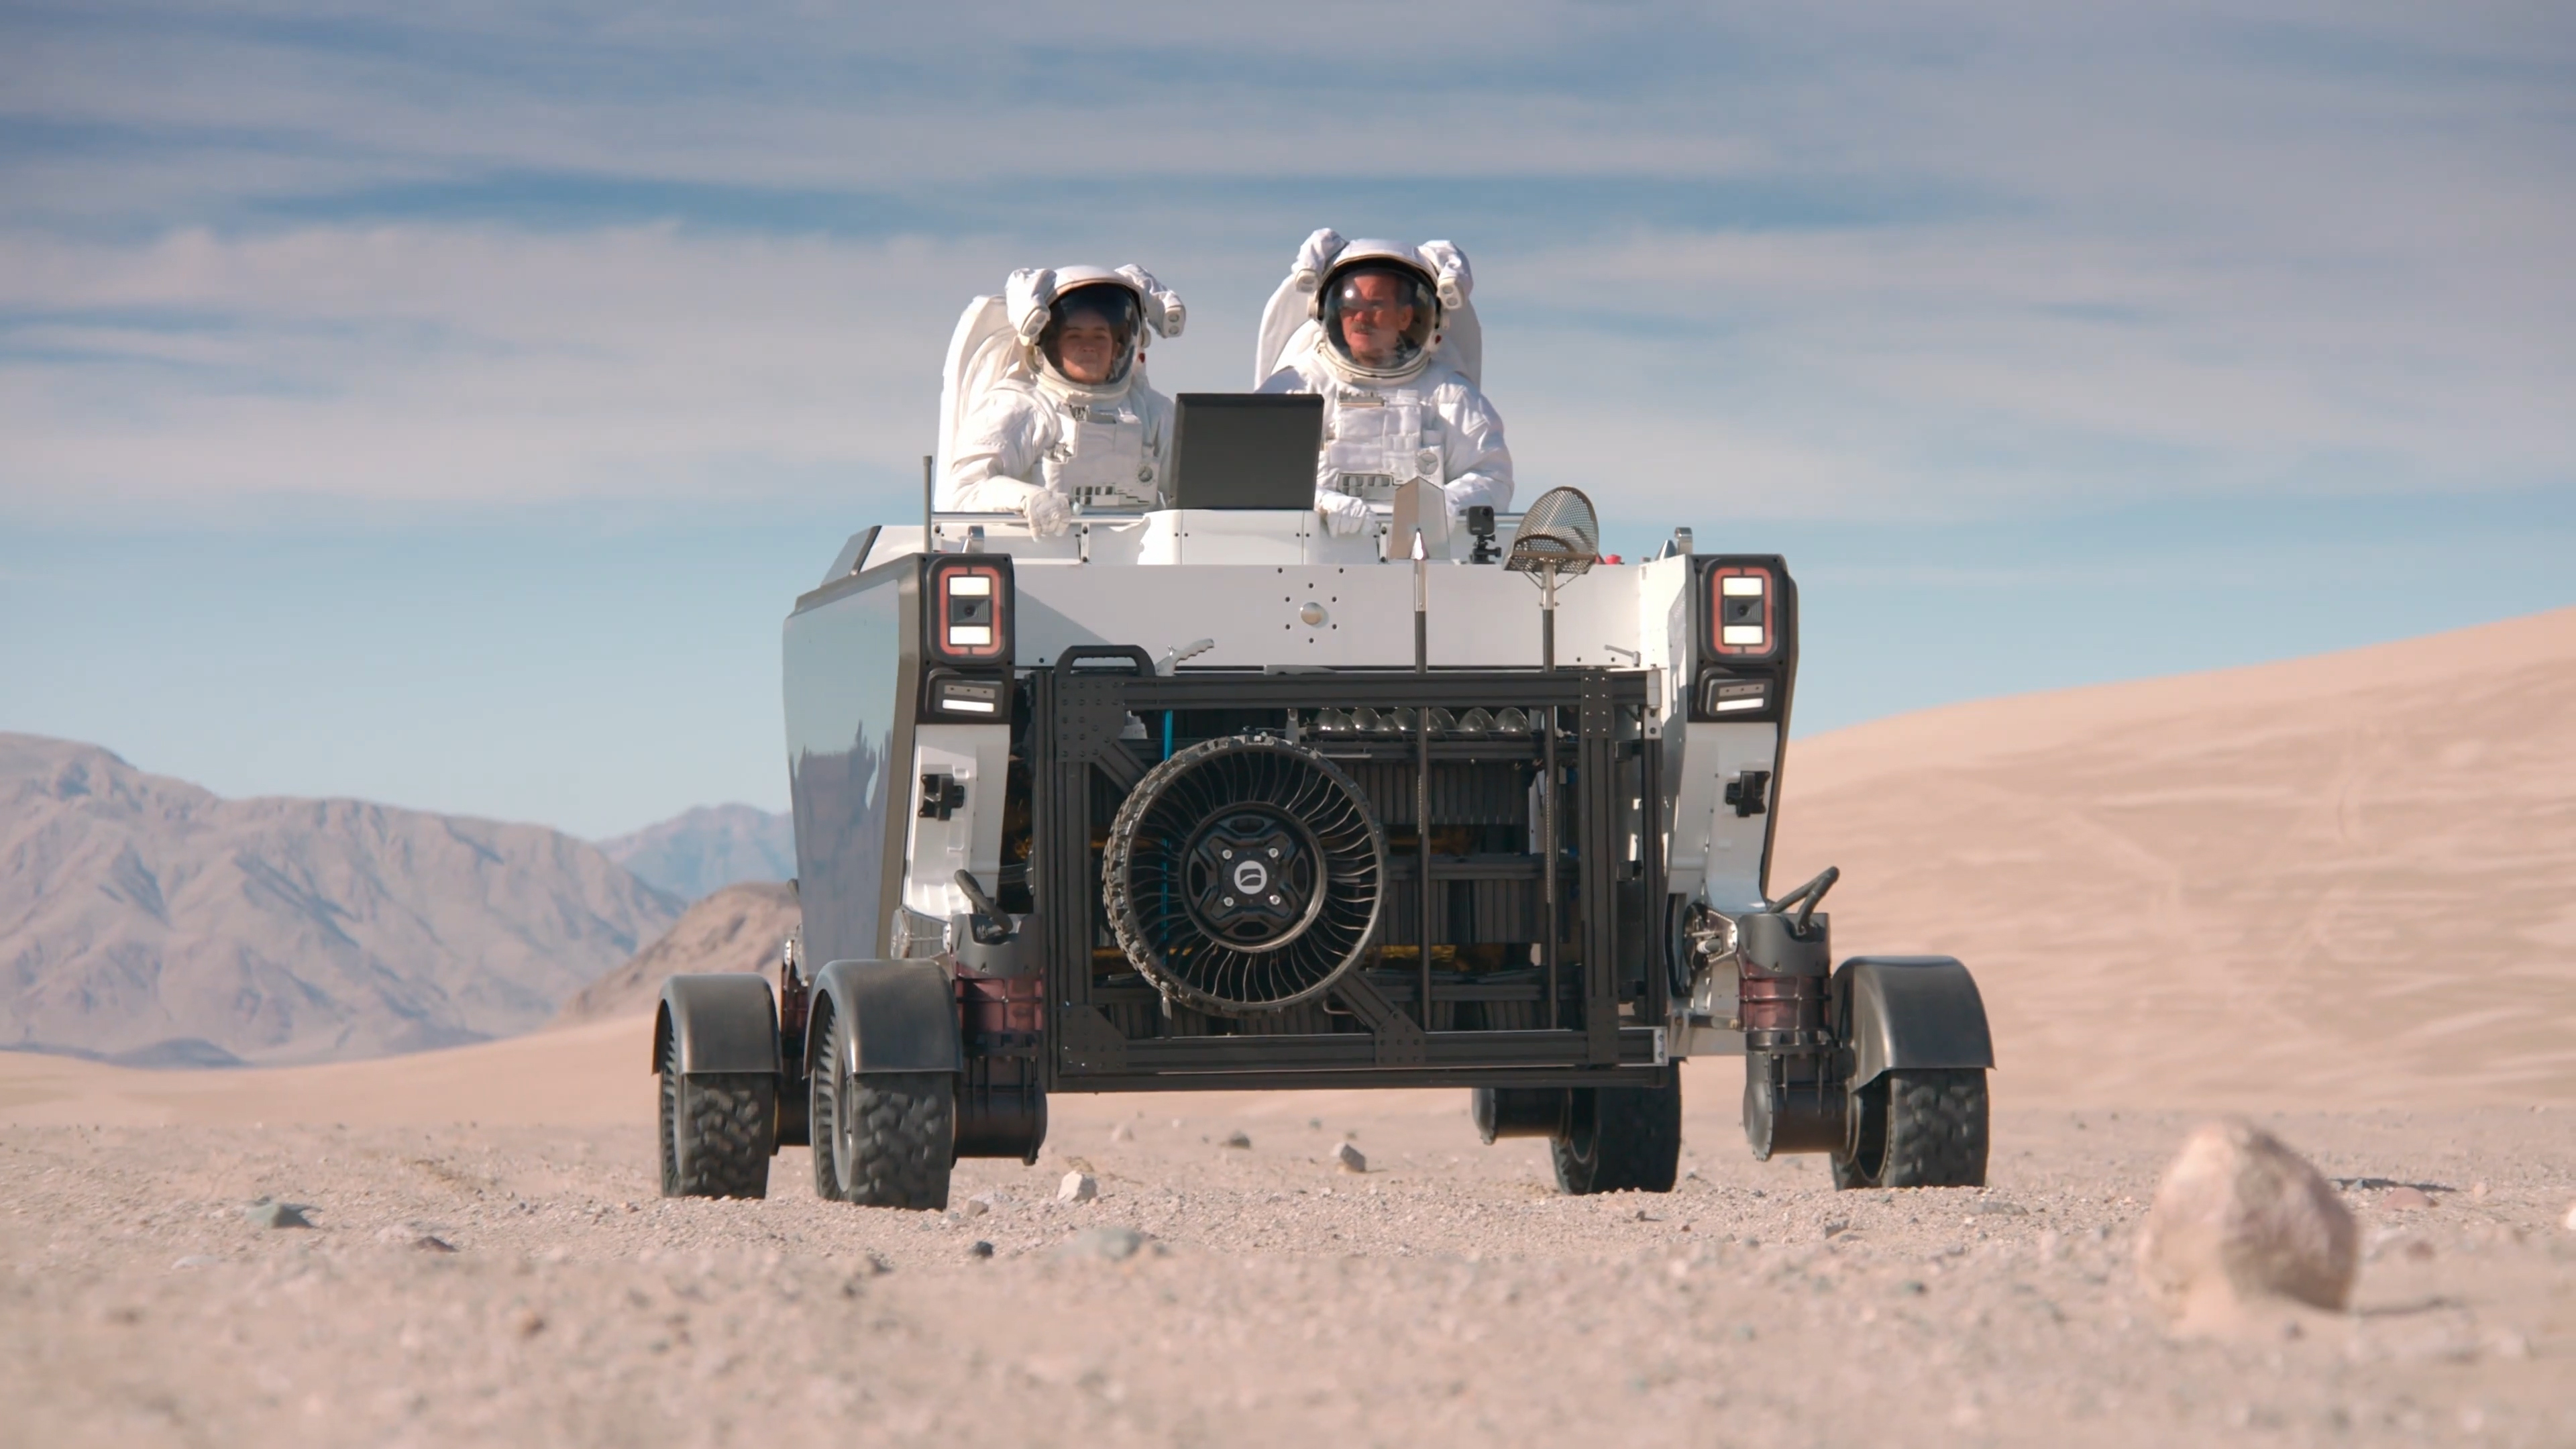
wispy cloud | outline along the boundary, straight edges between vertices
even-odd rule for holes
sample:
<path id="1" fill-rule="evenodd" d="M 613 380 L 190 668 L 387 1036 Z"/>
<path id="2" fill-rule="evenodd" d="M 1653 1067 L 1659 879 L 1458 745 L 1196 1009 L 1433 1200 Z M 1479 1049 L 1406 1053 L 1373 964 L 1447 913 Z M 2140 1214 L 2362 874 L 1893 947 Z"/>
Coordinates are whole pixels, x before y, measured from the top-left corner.
<path id="1" fill-rule="evenodd" d="M 1096 17 L 954 7 L 852 19 L 786 6 L 699 17 L 580 5 L 410 10 L 252 1 L 219 8 L 14 7 L 0 33 L 0 509 L 47 514 L 296 495 L 498 507 L 571 498 L 814 496 L 899 485 L 924 447 L 938 358 L 958 305 L 1016 264 L 1139 259 L 1192 295 L 1195 331 L 1155 355 L 1165 386 L 1242 387 L 1257 304 L 1311 225 L 1457 237 L 1477 256 L 1492 384 L 1530 480 L 1598 484 L 1630 507 L 1824 516 L 1961 516 L 2168 495 L 2565 486 L 2575 475 L 2576 255 L 2576 36 L 2548 10 L 2345 8 L 2330 20 L 2173 7 L 2114 17 L 1994 4 L 1911 7 L 1457 6 L 1312 6 L 1284 25 L 1200 5 L 1125 5 L 1109 41 Z"/>

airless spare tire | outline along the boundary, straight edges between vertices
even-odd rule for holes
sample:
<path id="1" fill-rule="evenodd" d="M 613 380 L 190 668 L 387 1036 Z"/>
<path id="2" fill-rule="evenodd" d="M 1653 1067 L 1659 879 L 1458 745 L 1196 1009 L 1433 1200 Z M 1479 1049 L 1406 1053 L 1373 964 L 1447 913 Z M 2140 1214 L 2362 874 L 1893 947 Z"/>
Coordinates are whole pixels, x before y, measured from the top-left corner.
<path id="1" fill-rule="evenodd" d="M 1321 753 L 1270 735 L 1243 735 L 1206 740 L 1153 767 L 1123 801 L 1110 827 L 1103 859 L 1103 902 L 1118 945 L 1138 971 L 1170 1000 L 1200 1010 L 1229 1016 L 1278 1010 L 1322 996 L 1370 950 L 1387 890 L 1385 837 L 1360 786 Z"/>

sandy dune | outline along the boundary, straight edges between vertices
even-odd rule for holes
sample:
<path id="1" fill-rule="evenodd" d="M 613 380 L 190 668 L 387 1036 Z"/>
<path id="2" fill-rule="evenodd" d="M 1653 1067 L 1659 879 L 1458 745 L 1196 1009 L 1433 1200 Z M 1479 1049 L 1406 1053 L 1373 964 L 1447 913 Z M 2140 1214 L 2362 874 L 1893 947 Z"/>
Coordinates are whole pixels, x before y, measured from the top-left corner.
<path id="1" fill-rule="evenodd" d="M 2334 1106 L 2519 1103 L 2576 1098 L 2576 608 L 2486 627 L 2278 665 L 1979 703 L 1883 721 L 1797 743 L 1790 755 L 1774 887 L 1782 889 L 1831 862 L 1846 873 L 1831 902 L 1839 951 L 1946 951 L 1975 969 L 1996 1025 L 2002 1099 L 2023 1102 Z"/>

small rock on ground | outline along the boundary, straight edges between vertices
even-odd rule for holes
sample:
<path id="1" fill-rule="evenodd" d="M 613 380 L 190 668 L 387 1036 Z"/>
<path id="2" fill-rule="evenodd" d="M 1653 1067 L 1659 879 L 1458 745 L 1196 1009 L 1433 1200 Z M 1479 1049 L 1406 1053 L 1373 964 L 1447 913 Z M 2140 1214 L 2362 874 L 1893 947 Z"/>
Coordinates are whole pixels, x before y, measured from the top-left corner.
<path id="1" fill-rule="evenodd" d="M 2431 1208 L 2434 1204 L 2434 1198 L 2416 1187 L 2402 1185 L 2389 1190 L 2380 1198 L 2382 1208 L 2404 1210 L 2417 1210 Z"/>
<path id="2" fill-rule="evenodd" d="M 1111 1225 L 1086 1229 L 1073 1235 L 1057 1246 L 1052 1256 L 1066 1260 L 1096 1259 L 1106 1261 L 1122 1261 L 1134 1257 L 1148 1241 L 1147 1235 L 1130 1227 Z"/>
<path id="3" fill-rule="evenodd" d="M 1077 1170 L 1068 1172 L 1060 1182 L 1057 1192 L 1057 1200 L 1067 1202 L 1087 1202 L 1096 1199 L 1098 1192 L 1097 1180 L 1089 1174 Z"/>
<path id="4" fill-rule="evenodd" d="M 1338 1145 L 1334 1156 L 1343 1172 L 1358 1174 L 1365 1173 L 1367 1169 L 1366 1159 L 1363 1153 L 1347 1141 Z"/>
<path id="5" fill-rule="evenodd" d="M 1234 1149 L 1248 1149 L 1253 1145 L 1247 1133 L 1239 1128 L 1226 1134 L 1221 1143 L 1223 1147 Z"/>
<path id="6" fill-rule="evenodd" d="M 272 1229 L 309 1229 L 315 1225 L 305 1216 L 308 1206 L 264 1198 L 247 1206 L 244 1211 L 245 1218 L 253 1226 Z"/>

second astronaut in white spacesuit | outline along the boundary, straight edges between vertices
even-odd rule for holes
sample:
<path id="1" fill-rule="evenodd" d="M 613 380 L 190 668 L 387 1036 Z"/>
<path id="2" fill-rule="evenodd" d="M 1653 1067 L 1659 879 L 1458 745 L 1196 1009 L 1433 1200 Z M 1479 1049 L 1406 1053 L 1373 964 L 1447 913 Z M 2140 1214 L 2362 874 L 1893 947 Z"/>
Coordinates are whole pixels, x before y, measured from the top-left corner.
<path id="1" fill-rule="evenodd" d="M 1378 240 L 1345 241 L 1324 229 L 1309 237 L 1267 320 L 1257 372 L 1260 391 L 1315 393 L 1326 398 L 1325 434 L 1318 465 L 1316 509 L 1334 534 L 1357 534 L 1403 483 L 1419 478 L 1441 487 L 1453 517 L 1478 504 L 1507 510 L 1513 491 L 1512 466 L 1500 416 L 1477 386 L 1481 347 L 1466 300 L 1473 283 L 1464 255 L 1445 241 L 1416 246 Z M 1282 305 L 1301 293 L 1308 322 L 1287 336 Z M 1463 347 L 1445 331 L 1453 320 L 1470 328 Z"/>
<path id="2" fill-rule="evenodd" d="M 1111 270 L 1089 267 L 1014 272 L 1001 299 L 977 298 L 961 321 L 949 360 L 939 508 L 954 512 L 1018 512 L 1041 537 L 1063 533 L 1076 507 L 1127 510 L 1159 505 L 1173 420 L 1171 403 L 1142 378 L 1146 332 L 1177 336 L 1186 316 L 1179 299 L 1138 267 Z"/>

